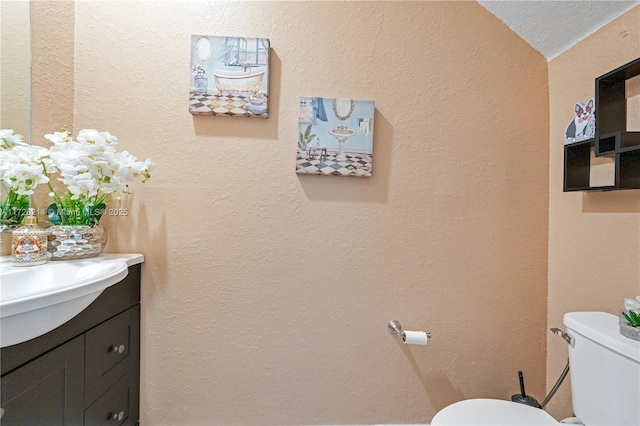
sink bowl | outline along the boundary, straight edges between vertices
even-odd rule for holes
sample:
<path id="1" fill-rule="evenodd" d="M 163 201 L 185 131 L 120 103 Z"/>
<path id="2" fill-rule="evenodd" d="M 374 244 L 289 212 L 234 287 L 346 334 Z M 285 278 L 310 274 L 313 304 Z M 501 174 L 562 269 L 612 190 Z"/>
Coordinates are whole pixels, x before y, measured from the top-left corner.
<path id="1" fill-rule="evenodd" d="M 355 133 L 353 130 L 349 129 L 341 129 L 337 128 L 330 131 L 328 132 L 332 135 L 335 136 L 338 140 L 342 139 L 343 140 L 349 137 L 354 135 Z"/>
<path id="2" fill-rule="evenodd" d="M 347 128 L 338 128 L 331 129 L 328 133 L 332 135 L 338 140 L 339 147 L 339 151 L 336 157 L 336 161 L 346 161 L 347 157 L 345 153 L 344 146 L 346 139 L 354 135 L 356 133 L 352 130 Z"/>
<path id="3" fill-rule="evenodd" d="M 0 347 L 6 347 L 26 341 L 46 333 L 70 320 L 92 303 L 106 288 L 119 282 L 128 275 L 128 266 L 142 262 L 142 255 L 129 255 L 105 254 L 94 258 L 74 260 L 62 262 L 50 262 L 43 265 L 24 267 L 13 267 L 9 257 L 0 258 Z"/>

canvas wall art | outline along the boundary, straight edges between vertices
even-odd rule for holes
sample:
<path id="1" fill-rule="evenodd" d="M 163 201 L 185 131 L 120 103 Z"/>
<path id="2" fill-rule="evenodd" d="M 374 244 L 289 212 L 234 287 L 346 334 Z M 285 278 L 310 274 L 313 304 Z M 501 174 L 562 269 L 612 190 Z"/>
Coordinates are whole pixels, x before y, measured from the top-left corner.
<path id="1" fill-rule="evenodd" d="M 269 114 L 268 101 L 270 42 L 265 38 L 226 37 L 217 36 L 191 35 L 191 71 L 189 105 L 189 113 L 196 115 L 212 115 L 267 118 Z"/>
<path id="2" fill-rule="evenodd" d="M 301 174 L 370 177 L 372 173 L 373 149 L 373 135 L 374 101 L 333 98 L 311 97 L 301 97 L 299 102 L 298 125 L 298 142 L 296 166 L 296 173 Z"/>

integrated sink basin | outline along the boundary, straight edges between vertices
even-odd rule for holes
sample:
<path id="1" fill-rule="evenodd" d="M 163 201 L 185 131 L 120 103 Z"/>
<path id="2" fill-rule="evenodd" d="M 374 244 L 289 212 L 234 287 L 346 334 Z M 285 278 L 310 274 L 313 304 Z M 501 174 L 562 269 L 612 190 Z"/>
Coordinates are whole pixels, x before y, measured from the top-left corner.
<path id="1" fill-rule="evenodd" d="M 142 262 L 144 258 L 138 254 L 104 254 L 93 258 L 55 262 L 49 262 L 43 265 L 24 267 L 14 267 L 9 256 L 0 258 L 0 347 L 6 347 L 26 341 L 44 334 L 63 324 L 74 317 L 92 303 L 106 288 L 119 282 L 127 276 L 129 266 Z"/>

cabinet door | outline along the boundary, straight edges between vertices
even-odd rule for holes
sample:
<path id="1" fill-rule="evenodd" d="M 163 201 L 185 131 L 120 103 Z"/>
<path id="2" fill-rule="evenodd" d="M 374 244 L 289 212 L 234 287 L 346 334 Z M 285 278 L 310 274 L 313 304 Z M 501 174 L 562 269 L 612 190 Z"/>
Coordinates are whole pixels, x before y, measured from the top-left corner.
<path id="1" fill-rule="evenodd" d="M 3 426 L 59 426 L 83 425 L 84 362 L 84 336 L 80 336 L 49 352 L 6 375 L 1 380 L 1 394 L 2 416 L 0 422 Z"/>

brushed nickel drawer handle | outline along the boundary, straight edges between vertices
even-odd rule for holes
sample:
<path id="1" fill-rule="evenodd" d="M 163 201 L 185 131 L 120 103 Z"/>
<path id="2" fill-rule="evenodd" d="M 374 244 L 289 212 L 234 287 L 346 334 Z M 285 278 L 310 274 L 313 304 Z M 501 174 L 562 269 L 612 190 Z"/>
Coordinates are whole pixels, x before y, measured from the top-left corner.
<path id="1" fill-rule="evenodd" d="M 122 421 L 122 420 L 124 417 L 124 411 L 121 411 L 117 413 L 113 413 L 112 418 L 113 420 Z"/>
<path id="2" fill-rule="evenodd" d="M 122 354 L 125 350 L 125 345 L 113 345 L 109 347 L 109 352 L 117 353 Z"/>

